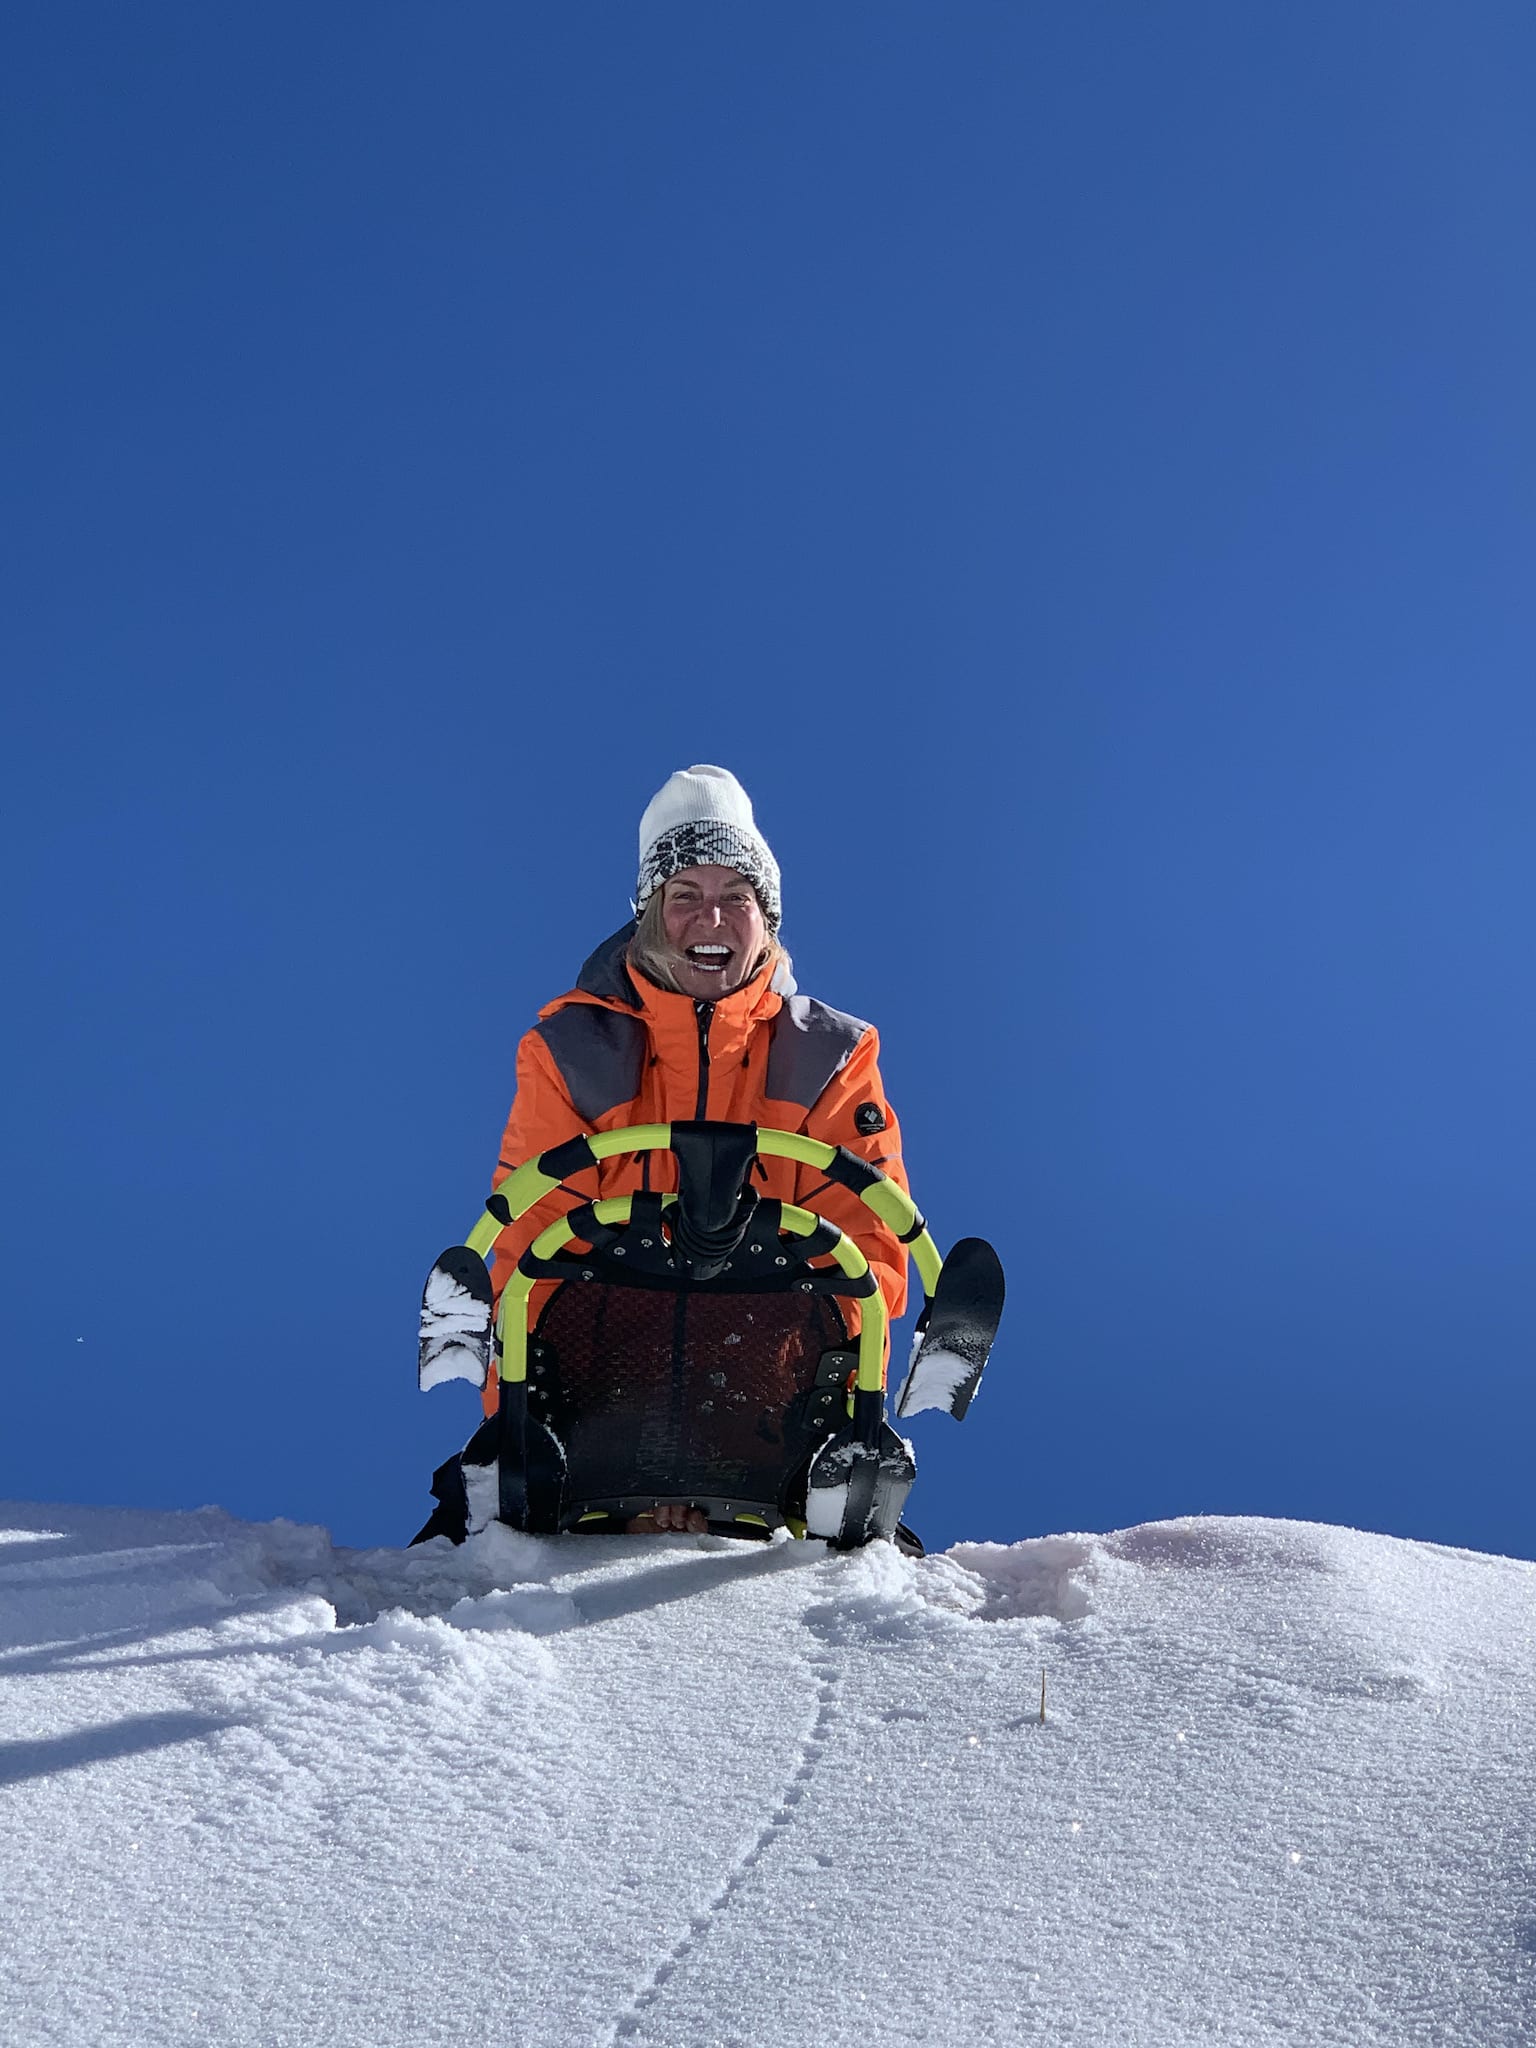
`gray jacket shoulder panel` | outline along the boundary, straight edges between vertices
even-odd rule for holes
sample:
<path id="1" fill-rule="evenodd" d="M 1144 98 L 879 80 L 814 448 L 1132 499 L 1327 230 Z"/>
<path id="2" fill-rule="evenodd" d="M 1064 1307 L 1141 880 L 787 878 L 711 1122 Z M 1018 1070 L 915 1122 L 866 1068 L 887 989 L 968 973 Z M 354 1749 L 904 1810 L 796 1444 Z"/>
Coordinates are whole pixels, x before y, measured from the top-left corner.
<path id="1" fill-rule="evenodd" d="M 554 1057 L 569 1096 L 583 1122 L 591 1124 L 617 1105 L 632 1100 L 639 1092 L 646 1050 L 646 1030 L 642 1018 L 583 1003 L 569 1005 L 534 1027 Z"/>
<path id="2" fill-rule="evenodd" d="M 770 1099 L 793 1102 L 805 1110 L 812 1108 L 835 1074 L 840 1071 L 870 1028 L 869 1023 L 798 993 L 786 999 L 773 1021 L 764 1092 Z"/>

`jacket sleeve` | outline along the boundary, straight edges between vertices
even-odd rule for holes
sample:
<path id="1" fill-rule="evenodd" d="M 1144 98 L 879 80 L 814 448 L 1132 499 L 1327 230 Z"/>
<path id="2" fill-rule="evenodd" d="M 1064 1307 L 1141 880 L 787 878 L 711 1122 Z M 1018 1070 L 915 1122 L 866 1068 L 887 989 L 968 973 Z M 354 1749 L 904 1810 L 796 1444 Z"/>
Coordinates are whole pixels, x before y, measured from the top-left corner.
<path id="1" fill-rule="evenodd" d="M 906 1191 L 908 1183 L 902 1158 L 899 1122 L 886 1097 L 879 1067 L 879 1034 L 871 1027 L 814 1105 L 804 1126 L 809 1136 L 846 1148 L 877 1167 Z M 828 1188 L 814 1169 L 800 1168 L 796 1189 L 803 1198 L 817 1192 L 814 1206 L 853 1238 L 870 1262 L 892 1321 L 902 1313 L 907 1302 L 907 1248 L 848 1189 Z M 883 1121 L 877 1130 L 861 1131 L 859 1122 L 872 1123 L 875 1111 Z"/>

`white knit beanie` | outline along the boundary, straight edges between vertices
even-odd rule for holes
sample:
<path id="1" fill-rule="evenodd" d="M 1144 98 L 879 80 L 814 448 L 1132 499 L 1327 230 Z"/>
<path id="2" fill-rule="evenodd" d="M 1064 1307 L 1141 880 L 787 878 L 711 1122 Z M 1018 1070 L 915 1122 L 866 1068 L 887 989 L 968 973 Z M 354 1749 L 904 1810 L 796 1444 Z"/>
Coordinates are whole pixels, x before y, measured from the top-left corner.
<path id="1" fill-rule="evenodd" d="M 639 829 L 639 873 L 634 904 L 641 912 L 652 895 L 670 877 L 689 866 L 718 865 L 736 869 L 753 884 L 770 937 L 777 933 L 782 914 L 780 873 L 777 862 L 755 825 L 751 800 L 732 773 L 715 765 L 697 764 L 673 774 L 647 805 Z"/>

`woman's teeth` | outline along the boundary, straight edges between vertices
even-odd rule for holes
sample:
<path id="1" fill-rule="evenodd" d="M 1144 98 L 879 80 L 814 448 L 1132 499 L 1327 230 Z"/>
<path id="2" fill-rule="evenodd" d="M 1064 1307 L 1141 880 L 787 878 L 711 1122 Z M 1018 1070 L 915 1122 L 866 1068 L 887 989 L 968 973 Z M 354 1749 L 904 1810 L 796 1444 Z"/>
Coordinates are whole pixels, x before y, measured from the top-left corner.
<path id="1" fill-rule="evenodd" d="M 730 947 L 702 945 L 689 947 L 687 951 L 690 962 L 698 968 L 712 972 L 722 971 L 730 956 Z"/>

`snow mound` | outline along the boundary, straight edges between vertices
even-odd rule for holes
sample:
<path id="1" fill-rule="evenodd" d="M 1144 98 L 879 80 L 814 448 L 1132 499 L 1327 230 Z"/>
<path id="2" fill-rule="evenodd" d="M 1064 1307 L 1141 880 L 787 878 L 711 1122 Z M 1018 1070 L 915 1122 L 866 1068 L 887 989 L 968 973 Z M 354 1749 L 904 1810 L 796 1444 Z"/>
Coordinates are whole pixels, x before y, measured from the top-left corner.
<path id="1" fill-rule="evenodd" d="M 841 1557 L 814 1543 L 523 1537 L 496 1527 L 462 1548 L 345 1552 L 316 1530 L 227 1518 L 14 1506 L 0 1511 L 0 1778 L 6 1793 L 0 1936 L 7 2041 L 80 2047 L 387 2047 L 482 2040 L 519 2048 L 777 2048 L 1052 2043 L 1054 2048 L 1336 2048 L 1514 2048 L 1531 2040 L 1536 2009 L 1536 1566 L 1309 1525 L 1207 1518 L 904 1559 L 884 1545 Z"/>

